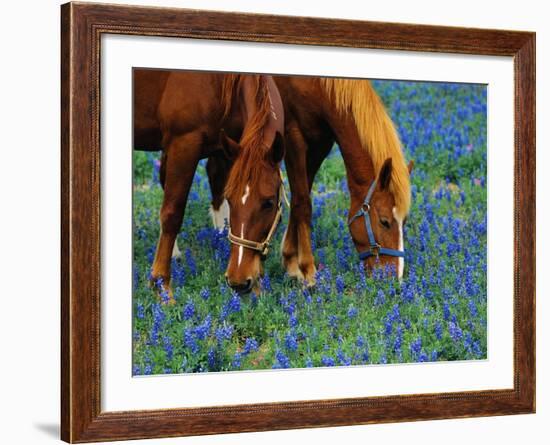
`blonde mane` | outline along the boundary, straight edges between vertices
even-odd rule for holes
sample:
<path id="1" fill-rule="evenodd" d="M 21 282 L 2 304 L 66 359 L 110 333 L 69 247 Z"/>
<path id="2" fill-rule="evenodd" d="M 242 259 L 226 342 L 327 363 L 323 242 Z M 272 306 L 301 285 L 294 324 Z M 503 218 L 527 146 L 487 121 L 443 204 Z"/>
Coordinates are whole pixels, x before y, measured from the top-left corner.
<path id="1" fill-rule="evenodd" d="M 234 100 L 243 100 L 241 96 L 244 81 L 249 80 L 253 81 L 253 90 L 255 110 L 251 118 L 245 123 L 242 135 L 239 143 L 241 150 L 234 163 L 226 183 L 225 192 L 225 197 L 241 196 L 247 183 L 252 187 L 259 179 L 261 171 L 259 167 L 264 162 L 269 149 L 264 142 L 264 130 L 269 123 L 271 112 L 271 105 L 266 77 L 258 75 L 247 75 L 227 74 L 224 79 L 222 87 L 222 102 L 224 106 L 224 120 L 230 114 Z"/>
<path id="2" fill-rule="evenodd" d="M 372 160 L 375 171 L 378 174 L 386 158 L 392 158 L 392 174 L 390 188 L 395 200 L 397 214 L 402 219 L 409 213 L 411 198 L 409 173 L 397 131 L 381 100 L 372 87 L 368 80 L 339 79 L 331 78 L 322 78 L 321 83 L 327 93 L 328 97 L 332 99 L 337 110 L 342 113 L 351 112 L 363 147 L 367 150 Z"/>

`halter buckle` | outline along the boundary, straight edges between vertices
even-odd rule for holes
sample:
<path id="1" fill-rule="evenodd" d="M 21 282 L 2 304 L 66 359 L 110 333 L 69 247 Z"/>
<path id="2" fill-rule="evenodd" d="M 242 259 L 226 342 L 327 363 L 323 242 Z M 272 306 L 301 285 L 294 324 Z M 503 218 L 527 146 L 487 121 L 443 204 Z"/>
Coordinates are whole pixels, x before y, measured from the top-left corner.
<path id="1" fill-rule="evenodd" d="M 371 245 L 369 249 L 372 254 L 378 258 L 379 258 L 381 246 L 378 243 L 374 245 Z"/>

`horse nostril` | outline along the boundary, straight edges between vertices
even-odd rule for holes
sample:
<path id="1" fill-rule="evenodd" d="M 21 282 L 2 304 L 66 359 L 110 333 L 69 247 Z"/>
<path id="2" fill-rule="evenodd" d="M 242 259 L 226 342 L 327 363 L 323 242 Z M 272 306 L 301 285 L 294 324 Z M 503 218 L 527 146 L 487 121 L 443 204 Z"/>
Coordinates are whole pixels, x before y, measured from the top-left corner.
<path id="1" fill-rule="evenodd" d="M 228 279 L 227 278 L 227 282 L 232 289 L 236 292 L 240 294 L 242 294 L 250 292 L 252 288 L 252 280 L 247 278 L 246 282 L 242 283 L 233 283 Z"/>

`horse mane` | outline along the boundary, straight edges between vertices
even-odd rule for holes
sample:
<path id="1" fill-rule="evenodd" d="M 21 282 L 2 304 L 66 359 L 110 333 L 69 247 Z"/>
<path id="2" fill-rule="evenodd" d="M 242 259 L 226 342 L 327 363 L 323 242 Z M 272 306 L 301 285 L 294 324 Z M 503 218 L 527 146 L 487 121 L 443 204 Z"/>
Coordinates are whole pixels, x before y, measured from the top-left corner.
<path id="1" fill-rule="evenodd" d="M 397 213 L 400 218 L 404 218 L 409 212 L 411 201 L 410 181 L 408 168 L 406 163 L 397 131 L 380 98 L 374 90 L 368 80 L 343 79 L 331 78 L 322 78 L 321 83 L 327 94 L 333 101 L 338 112 L 344 113 L 351 112 L 357 129 L 362 146 L 367 150 L 372 160 L 375 171 L 377 175 L 387 157 L 392 159 L 392 175 L 390 185 L 390 190 L 393 194 L 395 200 Z"/>
<path id="2" fill-rule="evenodd" d="M 252 186 L 257 183 L 260 177 L 260 165 L 266 162 L 266 156 L 270 148 L 264 142 L 264 130 L 269 123 L 271 114 L 271 102 L 266 76 L 257 75 L 227 74 L 224 79 L 222 86 L 222 100 L 224 107 L 223 119 L 226 119 L 229 115 L 235 100 L 243 100 L 243 83 L 248 80 L 253 82 L 253 93 L 255 108 L 253 114 L 245 124 L 239 144 L 241 148 L 228 177 L 225 189 L 225 197 L 243 196 L 246 184 Z"/>

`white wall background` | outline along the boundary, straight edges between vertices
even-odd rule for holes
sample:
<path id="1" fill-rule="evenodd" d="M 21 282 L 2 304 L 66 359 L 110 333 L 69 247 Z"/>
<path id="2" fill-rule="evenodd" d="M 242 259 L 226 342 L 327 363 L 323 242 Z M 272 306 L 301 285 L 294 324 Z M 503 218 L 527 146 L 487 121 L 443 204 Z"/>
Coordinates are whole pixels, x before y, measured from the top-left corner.
<path id="1" fill-rule="evenodd" d="M 0 85 L 0 142 L 2 149 L 0 172 L 0 259 L 2 274 L 0 324 L 0 409 L 2 423 L 0 442 L 9 444 L 24 443 L 41 444 L 58 440 L 59 394 L 59 67 L 59 0 L 28 0 L 24 2 L 7 2 L 2 6 Z M 543 270 L 550 248 L 549 237 L 543 222 L 548 220 L 550 210 L 543 191 L 550 187 L 550 175 L 538 174 L 538 244 L 537 367 L 538 383 L 536 415 L 362 426 L 175 439 L 152 440 L 147 443 L 210 444 L 255 443 L 391 443 L 402 441 L 409 443 L 436 444 L 492 443 L 509 444 L 527 441 L 533 444 L 547 443 L 547 433 L 550 420 L 550 372 L 548 346 L 550 335 L 550 305 L 545 297 L 550 293 L 549 282 Z M 511 1 L 505 0 L 484 2 L 468 0 L 445 2 L 428 0 L 379 2 L 369 4 L 352 0 L 334 0 L 329 2 L 298 0 L 181 0 L 117 0 L 122 3 L 329 17 L 416 23 L 529 30 L 537 32 L 537 63 L 538 169 L 540 173 L 549 160 L 550 130 L 543 124 L 550 119 L 550 93 L 548 83 L 550 63 L 550 32 L 545 3 L 535 0 Z"/>

